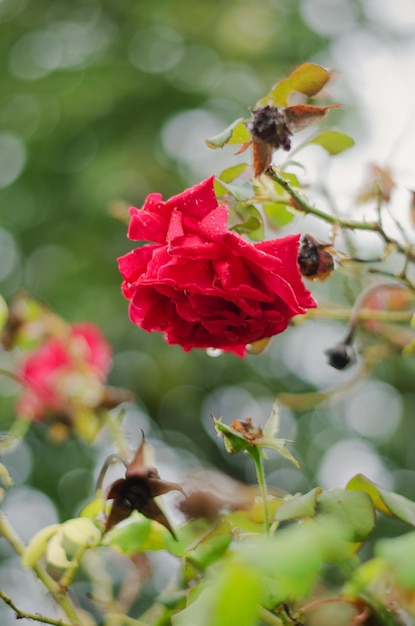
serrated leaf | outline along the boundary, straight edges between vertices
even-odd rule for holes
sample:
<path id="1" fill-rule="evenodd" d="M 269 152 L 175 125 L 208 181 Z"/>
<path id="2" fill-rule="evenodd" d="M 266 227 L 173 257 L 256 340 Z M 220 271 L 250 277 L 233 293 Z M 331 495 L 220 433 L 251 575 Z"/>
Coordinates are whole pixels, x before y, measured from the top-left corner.
<path id="1" fill-rule="evenodd" d="M 26 547 L 22 555 L 22 563 L 23 567 L 33 567 L 45 553 L 50 538 L 57 532 L 60 527 L 60 524 L 54 524 L 44 528 L 34 535 Z"/>
<path id="2" fill-rule="evenodd" d="M 334 130 L 328 130 L 320 133 L 304 144 L 304 147 L 310 145 L 319 145 L 327 151 L 331 155 L 335 155 L 345 151 L 345 150 L 349 149 L 355 145 L 353 138 L 342 132 Z"/>
<path id="3" fill-rule="evenodd" d="M 213 137 L 206 139 L 207 146 L 213 149 L 221 148 L 228 144 L 245 144 L 251 140 L 251 136 L 245 124 L 244 118 L 239 118 L 219 134 Z"/>
<path id="4" fill-rule="evenodd" d="M 383 489 L 361 474 L 358 474 L 350 480 L 346 487 L 347 490 L 360 491 L 364 492 L 369 495 L 375 508 L 379 511 L 387 515 L 395 517 L 415 527 L 415 503 L 408 499 L 400 495 Z"/>
<path id="5" fill-rule="evenodd" d="M 323 490 L 318 487 L 305 494 L 295 496 L 284 502 L 276 511 L 275 519 L 279 521 L 284 521 L 308 517 L 313 517 L 316 513 L 317 501 L 317 497 Z"/>
<path id="6" fill-rule="evenodd" d="M 332 75 L 321 66 L 307 62 L 298 67 L 286 78 L 275 84 L 269 93 L 256 104 L 256 107 L 271 104 L 275 106 L 287 106 L 289 97 L 294 91 L 299 92 L 309 97 L 316 95 L 326 84 Z"/>

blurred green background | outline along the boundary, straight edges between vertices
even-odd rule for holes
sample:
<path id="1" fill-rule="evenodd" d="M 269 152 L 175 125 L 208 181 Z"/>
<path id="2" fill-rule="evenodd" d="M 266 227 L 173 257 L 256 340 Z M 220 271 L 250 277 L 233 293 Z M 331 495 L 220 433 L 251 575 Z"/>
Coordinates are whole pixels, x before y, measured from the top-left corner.
<path id="1" fill-rule="evenodd" d="M 100 325 L 115 353 L 110 383 L 132 389 L 138 404 L 127 412 L 127 435 L 133 449 L 143 427 L 155 446 L 160 472 L 166 479 L 177 479 L 189 466 L 211 464 L 247 481 L 254 478 L 245 458 L 226 458 L 212 431 L 210 412 L 228 421 L 249 416 L 264 424 L 276 393 L 326 388 L 343 382 L 354 373 L 338 373 L 327 366 L 322 352 L 340 338 L 344 326 L 333 322 L 308 322 L 276 338 L 265 353 L 242 361 L 230 355 L 214 358 L 200 351 L 186 354 L 178 347 L 168 347 L 159 335 L 148 335 L 128 322 L 127 305 L 121 294 L 116 258 L 133 248 L 126 238 L 126 224 L 116 217 L 130 205 L 140 206 L 148 192 L 159 191 L 166 198 L 235 162 L 232 150 L 210 151 L 203 142 L 238 117 L 246 116 L 248 108 L 276 81 L 303 61 L 315 61 L 327 67 L 342 65 L 331 93 L 345 108 L 331 113 L 330 123 L 354 135 L 359 142 L 369 141 L 367 96 L 360 66 L 366 55 L 405 53 L 405 46 L 413 45 L 415 31 L 404 19 L 396 23 L 385 14 L 387 3 L 355 0 L 242 0 L 196 2 L 189 0 L 0 0 L 0 291 L 8 300 L 23 287 L 69 321 L 90 320 Z M 349 476 L 360 471 L 389 488 L 414 497 L 415 470 L 413 435 L 413 361 L 396 358 L 379 364 L 375 375 L 344 400 L 301 414 L 282 408 L 282 436 L 297 440 L 294 448 L 304 468 L 300 471 L 273 457 L 268 466 L 271 484 L 292 491 L 304 491 L 318 483 L 343 486 Z M 104 434 L 93 448 L 72 440 L 53 447 L 42 432 L 30 432 L 22 445 L 5 459 L 18 486 L 7 495 L 4 506 L 25 537 L 43 525 L 76 514 L 82 502 L 92 495 L 97 464 L 113 449 Z M 317 297 L 350 304 L 363 285 L 359 277 L 340 275 L 313 289 Z M 8 380 L 0 380 L 2 428 L 11 423 L 14 392 Z M 346 176 L 354 156 L 343 158 L 343 182 Z M 41 511 L 30 526 L 30 502 Z M 413 11 L 412 3 L 401 2 L 404 10 Z M 8 562 L 8 578 L 13 579 L 13 566 Z"/>

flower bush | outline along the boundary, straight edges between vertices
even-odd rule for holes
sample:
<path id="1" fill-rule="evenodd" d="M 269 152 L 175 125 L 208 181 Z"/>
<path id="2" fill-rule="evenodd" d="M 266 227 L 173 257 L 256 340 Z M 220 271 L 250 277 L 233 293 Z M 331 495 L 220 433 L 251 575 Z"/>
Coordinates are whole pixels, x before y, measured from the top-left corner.
<path id="1" fill-rule="evenodd" d="M 218 205 L 214 189 L 214 178 L 212 177 L 164 202 L 159 193 L 148 196 L 141 210 L 130 209 L 131 218 L 128 235 L 131 240 L 153 242 L 135 249 L 118 260 L 121 273 L 124 279 L 123 292 L 130 302 L 129 312 L 132 321 L 146 331 L 162 331 L 169 344 L 180 344 L 187 352 L 193 348 L 214 348 L 244 356 L 247 345 L 283 332 L 293 316 L 304 313 L 316 304 L 310 292 L 304 287 L 298 264 L 299 234 L 253 244 L 228 228 L 228 208 L 224 205 Z"/>
<path id="2" fill-rule="evenodd" d="M 111 348 L 95 325 L 86 323 L 70 325 L 25 296 L 10 308 L 0 299 L 1 343 L 17 366 L 1 373 L 22 384 L 15 423 L 0 441 L 0 450 L 7 453 L 25 433 L 14 426 L 64 425 L 66 436 L 80 437 L 102 450 L 102 442 L 95 437 L 103 428 L 113 450 L 99 472 L 95 491 L 78 516 L 43 528 L 24 544 L 5 513 L 0 510 L 0 534 L 45 588 L 59 611 L 51 617 L 22 609 L 9 592 L 0 587 L 0 597 L 18 617 L 58 626 L 305 626 L 316 624 L 403 626 L 415 623 L 415 531 L 389 539 L 375 535 L 381 515 L 396 519 L 410 529 L 415 527 L 415 503 L 378 485 L 358 472 L 343 488 L 325 490 L 318 486 L 304 493 L 286 494 L 267 485 L 264 461 L 271 452 L 300 467 L 287 439 L 279 438 L 279 403 L 316 408 L 334 395 L 336 390 L 298 394 L 279 394 L 265 425 L 233 415 L 228 420 L 212 416 L 212 425 L 229 455 L 244 454 L 254 465 L 258 485 L 245 485 L 212 471 L 194 472 L 188 484 L 164 480 L 148 457 L 149 447 L 143 438 L 131 461 L 121 403 L 130 397 L 105 387 L 111 360 Z M 309 99 L 321 91 L 331 76 L 325 69 L 307 62 L 278 84 L 254 107 L 251 119 L 238 120 L 207 144 L 214 149 L 230 144 L 240 145 L 239 153 L 252 146 L 254 161 L 230 168 L 163 202 L 161 194 L 149 194 L 141 209 L 132 208 L 128 236 L 142 245 L 117 259 L 132 322 L 144 330 L 162 332 L 169 344 L 179 344 L 184 350 L 213 348 L 244 357 L 251 345 L 255 354 L 275 335 L 284 331 L 296 315 L 311 317 L 317 304 L 302 279 L 327 280 L 345 264 L 363 261 L 336 249 L 335 242 L 339 230 L 372 232 L 384 246 L 381 262 L 393 249 L 404 262 L 398 273 L 374 268 L 373 274 L 383 271 L 386 282 L 371 281 L 348 311 L 319 307 L 319 317 L 348 320 L 345 337 L 326 352 L 329 364 L 340 370 L 353 365 L 359 355 L 362 365 L 346 384 L 350 387 L 387 355 L 415 352 L 414 313 L 415 286 L 407 269 L 415 264 L 413 245 L 384 230 L 382 194 L 391 196 L 393 184 L 376 194 L 378 219 L 357 221 L 321 210 L 309 201 L 289 159 L 277 168 L 272 162 L 275 149 L 291 150 L 291 134 L 319 120 L 334 107 L 289 106 L 288 99 L 294 91 Z M 313 216 L 334 228 L 328 243 L 306 235 L 286 235 L 263 241 L 266 226 L 279 229 L 300 214 Z M 297 150 L 316 144 L 333 156 L 353 146 L 353 140 L 339 131 L 325 130 L 308 138 Z M 156 551 L 164 555 L 162 580 L 172 561 L 176 562 L 171 579 L 163 590 L 155 576 L 148 587 L 143 584 L 156 560 L 147 555 Z M 175 505 L 182 519 L 173 521 L 173 508 L 166 514 L 156 498 L 174 492 L 181 498 Z M 124 466 L 124 476 L 105 485 L 107 468 L 116 460 Z M 5 456 L 0 472 L 4 489 L 14 488 Z M 372 335 L 356 350 L 354 337 L 360 325 Z M 70 481 L 65 479 L 63 489 L 66 500 Z M 405 232 L 395 219 L 398 235 Z"/>

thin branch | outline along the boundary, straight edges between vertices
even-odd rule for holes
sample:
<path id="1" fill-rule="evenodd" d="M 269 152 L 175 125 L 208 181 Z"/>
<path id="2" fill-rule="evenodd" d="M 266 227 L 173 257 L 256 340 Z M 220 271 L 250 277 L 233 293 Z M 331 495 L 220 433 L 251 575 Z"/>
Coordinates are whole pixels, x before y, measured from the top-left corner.
<path id="1" fill-rule="evenodd" d="M 67 616 L 73 626 L 81 626 L 82 623 L 75 607 L 72 603 L 68 596 L 63 593 L 59 585 L 47 573 L 38 563 L 32 565 L 32 570 L 48 590 L 57 604 L 58 604 Z M 18 555 L 22 556 L 26 546 L 9 523 L 5 516 L 0 511 L 0 533 L 12 547 Z"/>
<path id="2" fill-rule="evenodd" d="M 284 622 L 276 615 L 270 611 L 261 606 L 259 608 L 259 616 L 262 622 L 268 626 L 283 626 Z"/>
<path id="3" fill-rule="evenodd" d="M 375 321 L 395 323 L 409 323 L 413 316 L 413 311 L 386 311 L 363 308 L 358 310 L 355 314 L 358 321 Z M 348 308 L 322 308 L 310 309 L 304 315 L 295 319 L 294 323 L 301 322 L 307 319 L 324 319 L 343 320 L 348 321 L 352 313 L 352 309 Z"/>
<path id="4" fill-rule="evenodd" d="M 333 225 L 337 225 L 344 229 L 372 232 L 379 235 L 387 245 L 392 246 L 400 253 L 407 257 L 409 261 L 415 262 L 415 254 L 406 246 L 388 235 L 379 221 L 372 221 L 366 222 L 344 219 L 327 213 L 319 209 L 308 203 L 302 195 L 292 188 L 289 182 L 273 168 L 271 177 L 287 192 L 294 202 L 292 207 L 307 214 L 313 215 L 322 220 Z"/>
<path id="5" fill-rule="evenodd" d="M 24 611 L 18 608 L 8 595 L 0 588 L 0 598 L 15 612 L 16 619 L 26 619 L 41 622 L 39 623 L 49 624 L 53 626 L 71 626 L 70 624 L 59 619 L 58 620 L 42 615 L 38 613 L 32 613 Z"/>

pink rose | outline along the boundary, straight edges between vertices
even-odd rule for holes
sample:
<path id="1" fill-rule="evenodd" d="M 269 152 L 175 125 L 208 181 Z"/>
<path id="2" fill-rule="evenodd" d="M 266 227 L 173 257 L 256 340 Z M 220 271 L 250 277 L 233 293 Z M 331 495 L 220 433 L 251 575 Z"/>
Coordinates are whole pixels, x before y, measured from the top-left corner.
<path id="1" fill-rule="evenodd" d="M 96 406 L 99 402 L 111 362 L 111 349 L 97 327 L 89 323 L 80 323 L 71 325 L 66 335 L 47 339 L 21 362 L 17 375 L 25 383 L 17 405 L 17 414 L 36 419 L 42 419 L 46 413 L 53 414 L 70 414 L 74 406 Z"/>
<path id="2" fill-rule="evenodd" d="M 122 287 L 125 297 L 130 301 L 129 312 L 131 321 L 147 331 L 162 331 L 169 344 L 180 344 L 187 352 L 193 348 L 215 348 L 245 356 L 247 344 L 278 334 L 285 330 L 290 319 L 316 305 L 309 291 L 304 287 L 297 262 L 300 235 L 290 235 L 279 239 L 253 244 L 228 229 L 228 211 L 226 205 L 218 206 L 212 177 L 164 202 L 160 194 L 154 193 L 148 196 L 141 210 L 132 207 L 128 235 L 133 240 L 152 242 L 135 249 L 118 259 L 119 268 L 124 280 Z"/>

